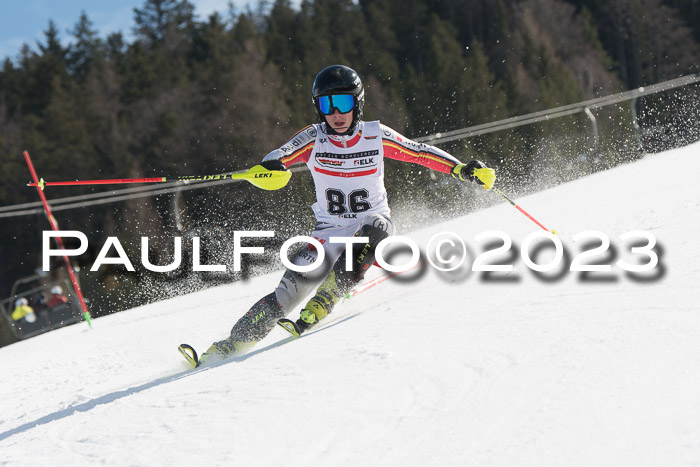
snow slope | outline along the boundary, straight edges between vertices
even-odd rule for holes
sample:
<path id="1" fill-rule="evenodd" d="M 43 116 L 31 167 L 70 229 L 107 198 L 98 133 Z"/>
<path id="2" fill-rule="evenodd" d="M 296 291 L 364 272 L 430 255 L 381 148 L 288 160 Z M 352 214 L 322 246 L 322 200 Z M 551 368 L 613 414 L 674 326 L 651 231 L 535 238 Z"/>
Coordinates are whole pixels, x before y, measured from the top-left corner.
<path id="1" fill-rule="evenodd" d="M 631 230 L 646 230 L 657 237 L 660 263 L 647 280 L 636 280 L 618 269 L 582 280 L 579 273 L 565 272 L 557 280 L 540 280 L 514 256 L 515 271 L 496 281 L 467 270 L 446 276 L 428 268 L 411 280 L 389 280 L 346 301 L 334 312 L 332 324 L 282 346 L 284 331 L 276 329 L 245 358 L 188 373 L 175 348 L 186 341 L 200 349 L 225 336 L 238 317 L 279 279 L 280 272 L 95 319 L 92 330 L 79 324 L 0 349 L 0 465 L 411 465 L 540 466 L 613 465 L 617 466 L 700 465 L 700 250 L 696 244 L 700 226 L 699 143 L 569 183 L 519 200 L 522 206 L 550 228 L 556 228 L 572 255 L 580 250 L 570 240 L 578 232 L 594 229 L 609 235 L 618 257 L 633 260 L 618 235 Z M 517 247 L 536 226 L 506 203 L 409 235 L 424 248 L 433 233 L 455 231 L 475 250 L 474 235 L 492 229 L 507 231 Z M 603 255 L 594 262 L 612 262 Z"/>

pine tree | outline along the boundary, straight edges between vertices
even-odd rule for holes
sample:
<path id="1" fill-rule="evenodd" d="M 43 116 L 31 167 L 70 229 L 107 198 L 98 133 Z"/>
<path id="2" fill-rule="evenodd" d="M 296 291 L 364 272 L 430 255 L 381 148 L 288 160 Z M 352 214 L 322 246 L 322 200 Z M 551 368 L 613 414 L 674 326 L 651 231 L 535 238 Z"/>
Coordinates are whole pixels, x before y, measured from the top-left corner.
<path id="1" fill-rule="evenodd" d="M 79 20 L 71 33 L 75 37 L 76 41 L 70 48 L 67 55 L 67 61 L 70 73 L 77 77 L 79 80 L 84 81 L 88 74 L 94 61 L 98 58 L 98 55 L 105 55 L 104 46 L 102 41 L 98 36 L 98 32 L 93 28 L 93 24 L 88 18 L 84 11 L 82 12 Z"/>
<path id="2" fill-rule="evenodd" d="M 194 7 L 188 0 L 146 0 L 142 9 L 134 8 L 134 20 L 136 24 L 134 31 L 139 38 L 151 43 L 163 42 L 170 29 L 182 30 L 191 27 L 194 19 Z"/>
<path id="3" fill-rule="evenodd" d="M 622 81 L 628 89 L 654 83 L 697 71 L 700 60 L 700 45 L 689 28 L 686 16 L 685 24 L 678 10 L 665 4 L 660 0 L 619 0 L 611 3 L 601 0 L 578 0 L 571 2 L 578 6 L 587 8 L 595 18 L 598 35 L 603 46 L 615 62 L 615 67 Z M 685 3 L 668 1 L 673 7 L 677 4 L 684 7 L 683 12 L 692 15 L 695 10 Z M 696 32 L 697 24 L 690 23 Z"/>

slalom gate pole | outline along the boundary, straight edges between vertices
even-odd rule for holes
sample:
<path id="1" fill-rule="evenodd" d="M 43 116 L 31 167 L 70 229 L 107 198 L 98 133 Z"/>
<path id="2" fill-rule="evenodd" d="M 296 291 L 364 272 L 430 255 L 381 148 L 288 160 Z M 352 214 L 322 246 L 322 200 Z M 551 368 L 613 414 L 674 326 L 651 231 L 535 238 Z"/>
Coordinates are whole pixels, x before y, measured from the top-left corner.
<path id="1" fill-rule="evenodd" d="M 541 228 L 546 231 L 554 233 L 555 235 L 559 235 L 557 231 L 548 229 L 544 226 L 527 212 L 502 192 L 495 187 L 491 187 L 491 191 L 493 191 L 499 195 L 507 201 L 514 207 L 531 220 Z"/>
<path id="2" fill-rule="evenodd" d="M 37 186 L 37 191 L 39 195 L 49 222 L 54 231 L 59 231 L 58 225 L 50 209 L 50 207 L 41 187 L 39 185 L 39 180 L 28 151 L 24 151 L 25 160 L 35 183 L 33 186 Z M 91 327 L 91 317 L 86 305 L 82 292 L 76 277 L 71 263 L 68 256 L 64 255 L 63 257 L 75 291 L 82 309 L 83 311 L 83 316 L 89 327 Z M 65 250 L 62 238 L 57 236 L 55 238 L 58 245 L 61 250 Z"/>

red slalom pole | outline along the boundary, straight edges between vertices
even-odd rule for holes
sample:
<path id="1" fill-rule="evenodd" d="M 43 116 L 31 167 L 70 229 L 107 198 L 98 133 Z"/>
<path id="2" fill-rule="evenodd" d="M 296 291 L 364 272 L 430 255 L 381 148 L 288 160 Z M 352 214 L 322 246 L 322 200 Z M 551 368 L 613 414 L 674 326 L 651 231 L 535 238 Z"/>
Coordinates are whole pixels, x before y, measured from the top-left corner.
<path id="1" fill-rule="evenodd" d="M 50 224 L 54 231 L 58 231 L 59 229 L 56 221 L 51 211 L 47 200 L 40 186 L 38 177 L 28 151 L 24 151 L 24 157 L 33 179 L 36 184 L 38 193 L 40 197 Z M 91 326 L 91 317 L 87 307 L 82 293 L 68 256 L 64 255 L 63 257 L 75 291 L 83 311 L 83 315 L 90 328 Z M 65 248 L 61 237 L 55 237 L 58 245 L 61 250 L 65 250 Z"/>
<path id="2" fill-rule="evenodd" d="M 541 228 L 546 231 L 551 232 L 556 235 L 559 233 L 555 230 L 548 229 L 528 213 L 507 196 L 502 192 L 496 188 L 492 186 L 491 190 L 497 193 L 507 201 L 514 207 L 531 220 L 537 225 Z"/>

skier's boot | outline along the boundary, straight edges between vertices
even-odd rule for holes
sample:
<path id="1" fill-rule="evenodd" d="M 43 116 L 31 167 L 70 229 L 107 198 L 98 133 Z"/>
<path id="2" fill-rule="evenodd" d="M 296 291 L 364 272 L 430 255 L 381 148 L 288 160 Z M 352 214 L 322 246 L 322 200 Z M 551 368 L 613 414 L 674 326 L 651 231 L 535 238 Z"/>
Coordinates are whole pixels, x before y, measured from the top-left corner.
<path id="1" fill-rule="evenodd" d="M 235 356 L 241 356 L 250 350 L 255 344 L 266 336 L 274 326 L 278 319 L 284 316 L 283 312 L 274 292 L 260 299 L 234 326 L 228 338 L 214 343 L 209 348 L 199 359 L 199 363 L 211 362 Z"/>
<path id="2" fill-rule="evenodd" d="M 328 315 L 341 297 L 343 295 L 339 289 L 336 280 L 336 271 L 332 269 L 330 273 L 319 287 L 314 297 L 311 298 L 301 311 L 298 323 L 302 328 L 305 327 L 307 329 Z"/>
<path id="3" fill-rule="evenodd" d="M 318 289 L 315 296 L 311 298 L 301 311 L 299 319 L 295 322 L 285 318 L 280 319 L 277 324 L 294 336 L 298 337 L 321 320 L 328 315 L 340 297 L 335 278 L 335 271 L 333 269 Z"/>

